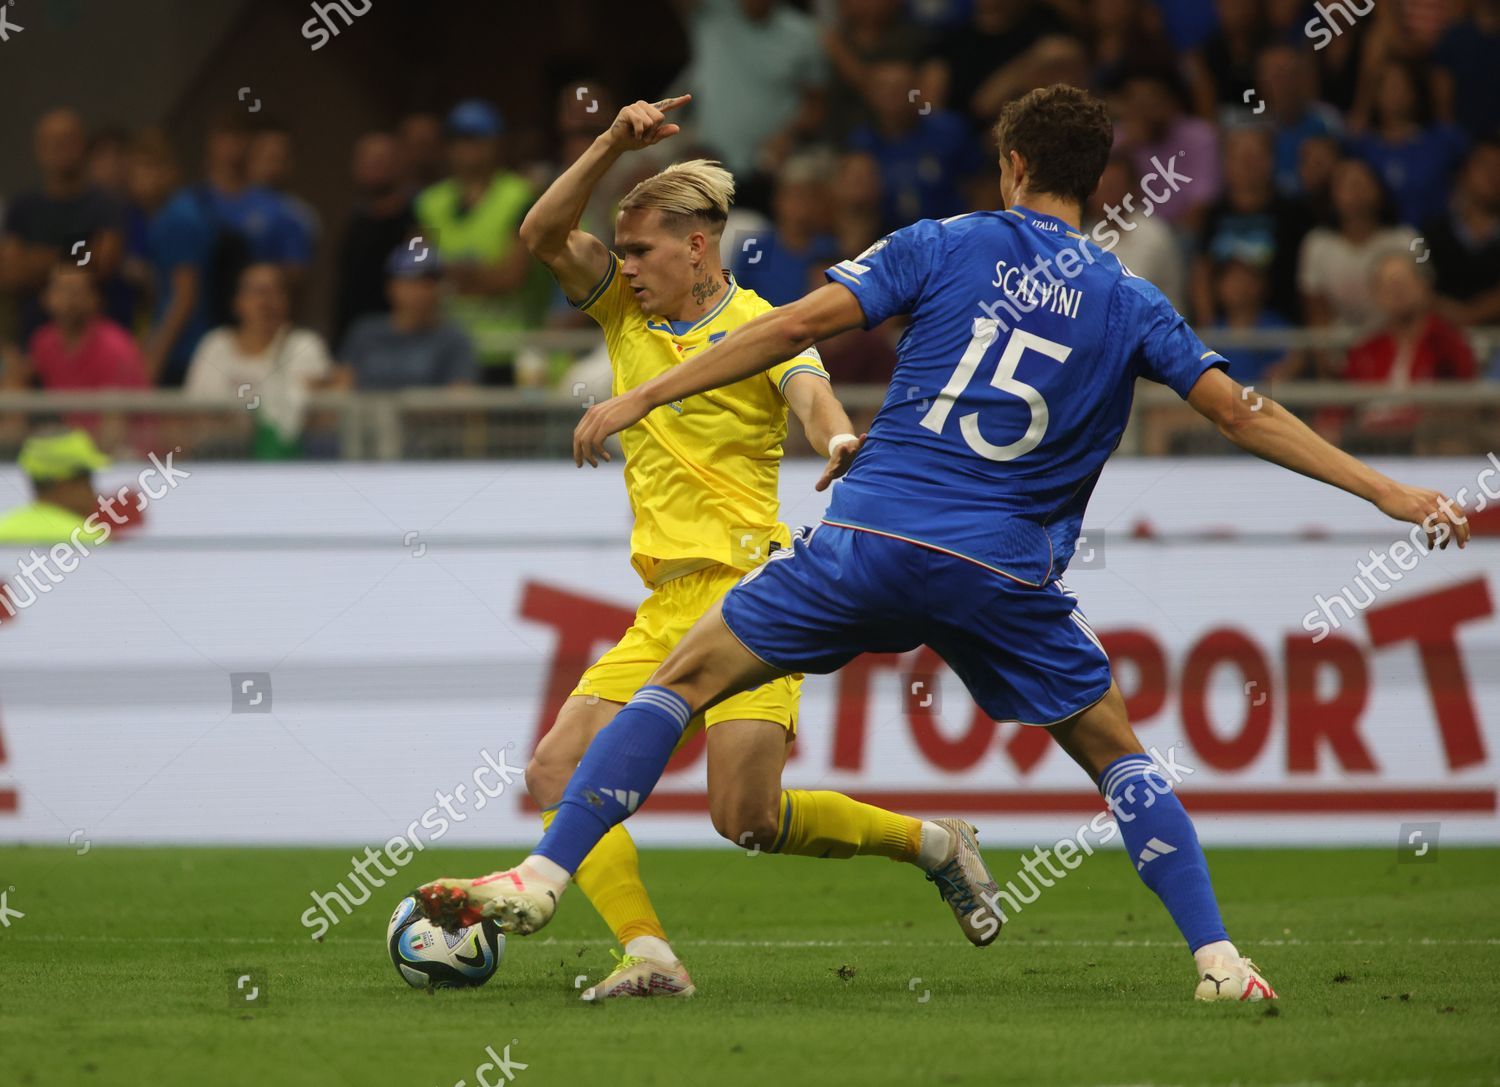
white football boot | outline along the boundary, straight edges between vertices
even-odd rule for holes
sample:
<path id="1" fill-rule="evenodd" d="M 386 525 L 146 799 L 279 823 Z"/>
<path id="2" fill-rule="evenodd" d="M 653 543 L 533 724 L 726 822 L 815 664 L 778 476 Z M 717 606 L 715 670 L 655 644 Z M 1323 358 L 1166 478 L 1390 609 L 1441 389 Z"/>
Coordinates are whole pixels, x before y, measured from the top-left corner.
<path id="1" fill-rule="evenodd" d="M 681 961 L 668 963 L 628 954 L 624 955 L 611 951 L 616 960 L 616 967 L 603 981 L 580 994 L 584 1002 L 595 1002 L 624 997 L 645 997 L 664 996 L 691 997 L 697 990 Z"/>
<path id="2" fill-rule="evenodd" d="M 1249 958 L 1212 957 L 1199 968 L 1200 979 L 1195 990 L 1195 999 L 1202 1001 L 1234 1000 L 1243 1001 L 1277 1000 L 1277 994 Z"/>
<path id="3" fill-rule="evenodd" d="M 551 920 L 563 887 L 556 883 L 543 879 L 523 864 L 516 868 L 473 879 L 444 878 L 425 884 L 415 892 L 424 916 L 447 931 L 454 931 L 475 924 L 486 918 L 493 920 L 503 933 L 528 935 L 539 930 Z"/>
<path id="4" fill-rule="evenodd" d="M 948 818 L 934 821 L 949 832 L 951 839 L 950 851 L 942 862 L 927 872 L 927 879 L 936 884 L 941 896 L 951 909 L 966 937 L 976 946 L 986 946 L 996 940 L 1003 922 L 992 907 L 984 904 L 994 902 L 998 895 L 998 885 L 989 870 L 978 847 L 976 828 L 964 820 Z"/>

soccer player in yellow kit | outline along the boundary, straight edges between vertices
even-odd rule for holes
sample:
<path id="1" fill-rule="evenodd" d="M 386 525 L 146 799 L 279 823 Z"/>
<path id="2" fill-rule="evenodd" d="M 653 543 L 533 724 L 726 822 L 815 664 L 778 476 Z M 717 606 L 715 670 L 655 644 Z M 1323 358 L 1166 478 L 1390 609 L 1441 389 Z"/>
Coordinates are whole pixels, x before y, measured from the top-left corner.
<path id="1" fill-rule="evenodd" d="M 525 781 L 546 822 L 591 739 L 644 684 L 701 614 L 791 535 L 779 518 L 777 482 L 789 408 L 797 413 L 813 445 L 831 456 L 819 489 L 844 472 L 859 445 L 814 347 L 765 373 L 706 395 L 664 407 L 622 433 L 626 485 L 635 517 L 630 560 L 651 592 L 622 640 L 587 670 L 528 764 Z M 594 186 L 623 153 L 655 144 L 680 130 L 664 116 L 688 100 L 685 96 L 653 105 L 640 101 L 622 110 L 613 124 L 538 200 L 520 229 L 524 245 L 551 270 L 568 298 L 604 328 L 616 395 L 670 369 L 772 306 L 739 285 L 720 267 L 719 243 L 733 191 L 733 177 L 716 163 L 699 160 L 676 164 L 637 185 L 620 203 L 614 249 L 577 227 Z M 883 810 L 830 791 L 782 790 L 781 774 L 795 727 L 801 676 L 789 676 L 723 701 L 689 725 L 683 741 L 707 727 L 709 801 L 713 825 L 728 839 L 752 850 L 840 858 L 866 853 L 911 862 L 927 871 L 973 943 L 989 943 L 995 933 L 970 922 L 979 891 L 995 888 L 968 824 L 957 820 L 923 821 Z M 613 974 L 583 994 L 586 1001 L 621 996 L 690 995 L 695 987 L 669 942 L 640 877 L 637 850 L 623 825 L 602 838 L 577 872 L 576 882 L 617 936 L 625 952 Z M 451 917 L 492 877 L 438 882 L 463 886 Z"/>

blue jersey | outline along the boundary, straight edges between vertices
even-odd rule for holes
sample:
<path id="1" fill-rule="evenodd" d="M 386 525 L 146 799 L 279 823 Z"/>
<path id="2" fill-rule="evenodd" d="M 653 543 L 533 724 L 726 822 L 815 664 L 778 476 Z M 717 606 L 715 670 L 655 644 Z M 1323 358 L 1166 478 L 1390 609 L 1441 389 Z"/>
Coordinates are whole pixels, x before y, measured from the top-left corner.
<path id="1" fill-rule="evenodd" d="M 1058 219 L 1019 208 L 919 222 L 889 235 L 858 257 L 833 266 L 825 275 L 855 293 L 870 328 L 897 314 L 910 314 L 889 393 L 847 477 L 834 489 L 825 522 L 883 533 L 955 554 L 1028 584 L 1044 585 L 1065 571 L 1079 537 L 1083 513 L 1103 465 L 1118 443 L 1129 417 L 1135 380 L 1140 376 L 1166 384 L 1185 397 L 1205 370 L 1227 362 L 1205 347 L 1158 289 Z"/>

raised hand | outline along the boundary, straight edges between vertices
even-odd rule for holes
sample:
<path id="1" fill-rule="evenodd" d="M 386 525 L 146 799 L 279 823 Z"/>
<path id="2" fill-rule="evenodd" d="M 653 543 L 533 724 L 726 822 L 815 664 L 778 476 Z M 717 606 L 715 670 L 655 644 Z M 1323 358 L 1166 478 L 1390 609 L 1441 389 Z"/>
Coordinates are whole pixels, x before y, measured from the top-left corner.
<path id="1" fill-rule="evenodd" d="M 691 100 L 692 95 L 682 95 L 653 103 L 638 101 L 621 109 L 609 131 L 609 136 L 616 146 L 624 150 L 636 150 L 651 146 L 680 132 L 679 124 L 665 122 L 666 113 L 677 109 Z"/>

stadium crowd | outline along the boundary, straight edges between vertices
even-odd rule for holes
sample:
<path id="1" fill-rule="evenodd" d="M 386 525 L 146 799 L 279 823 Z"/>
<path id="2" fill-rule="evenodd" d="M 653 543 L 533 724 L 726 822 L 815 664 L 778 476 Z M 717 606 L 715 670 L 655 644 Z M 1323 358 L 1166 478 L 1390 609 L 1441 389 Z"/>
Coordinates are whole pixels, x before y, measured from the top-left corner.
<path id="1" fill-rule="evenodd" d="M 1065 80 L 1104 95 L 1117 115 L 1117 150 L 1088 211 L 1130 269 L 1155 282 L 1211 342 L 1214 329 L 1344 328 L 1357 331 L 1349 350 L 1229 352 L 1241 383 L 1298 378 L 1389 386 L 1498 377 L 1499 358 L 1477 357 L 1468 331 L 1500 320 L 1500 0 L 814 0 L 680 0 L 691 64 L 666 91 L 693 93 L 681 137 L 619 163 L 582 225 L 609 240 L 612 206 L 632 184 L 674 158 L 718 157 L 736 174 L 741 192 L 722 243 L 726 268 L 772 303 L 786 303 L 821 281 L 823 268 L 910 221 L 996 206 L 999 194 L 990 126 L 1003 103 L 1036 86 Z M 549 154 L 521 159 L 496 106 L 477 98 L 352 137 L 346 204 L 317 210 L 297 190 L 294 139 L 279 124 L 232 112 L 209 126 L 197 164 L 157 131 L 124 132 L 58 107 L 35 123 L 35 186 L 0 196 L 0 352 L 5 389 L 81 390 L 167 388 L 231 397 L 249 385 L 262 399 L 258 455 L 294 456 L 307 393 L 320 387 L 376 390 L 471 385 L 568 385 L 603 359 L 517 346 L 518 331 L 587 327 L 520 243 L 517 228 L 537 193 L 599 133 L 623 103 L 596 80 L 557 87 L 555 139 Z M 835 382 L 884 383 L 890 377 L 897 331 L 883 327 L 824 345 Z M 308 313 L 308 278 L 318 252 L 332 256 L 328 311 Z"/>

